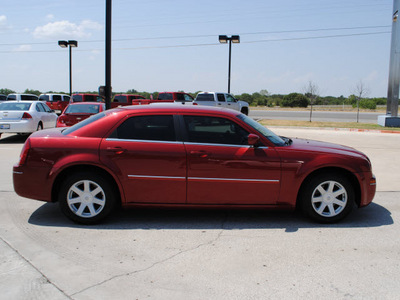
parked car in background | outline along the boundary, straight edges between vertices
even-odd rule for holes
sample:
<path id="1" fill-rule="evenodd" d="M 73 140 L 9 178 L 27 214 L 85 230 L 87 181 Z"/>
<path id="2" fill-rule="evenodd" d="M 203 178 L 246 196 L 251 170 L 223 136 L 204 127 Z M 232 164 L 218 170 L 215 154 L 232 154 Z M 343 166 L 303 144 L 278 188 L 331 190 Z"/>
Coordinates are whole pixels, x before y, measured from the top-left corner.
<path id="1" fill-rule="evenodd" d="M 47 105 L 52 109 L 61 113 L 69 103 L 70 101 L 70 96 L 65 94 L 64 94 L 45 93 L 47 94 L 42 94 L 39 96 L 39 100 L 42 101 L 46 102 Z"/>
<path id="2" fill-rule="evenodd" d="M 57 115 L 44 103 L 39 101 L 6 101 L 0 104 L 0 137 L 2 133 L 19 133 L 23 134 L 30 133 L 47 128 L 51 128 L 56 126 Z"/>
<path id="3" fill-rule="evenodd" d="M 189 102 L 191 103 L 194 99 L 191 95 L 183 92 L 159 92 L 157 99 L 145 99 L 145 97 L 138 95 L 129 95 L 119 94 L 115 96 L 114 100 L 111 104 L 111 109 L 119 106 L 132 105 L 143 105 L 157 103 L 169 103 L 180 102 L 184 103 Z"/>
<path id="4" fill-rule="evenodd" d="M 73 125 L 81 121 L 86 119 L 92 115 L 96 114 L 105 110 L 105 103 L 95 102 L 77 102 L 75 103 L 70 103 L 58 118 L 56 127 L 68 127 Z"/>
<path id="5" fill-rule="evenodd" d="M 348 215 L 355 205 L 362 207 L 370 204 L 375 194 L 376 180 L 372 173 L 371 163 L 366 155 L 352 148 L 334 144 L 278 136 L 246 115 L 227 109 L 177 104 L 166 105 L 154 104 L 121 107 L 99 113 L 69 128 L 58 128 L 34 133 L 25 141 L 19 161 L 13 168 L 14 189 L 19 196 L 50 202 L 58 201 L 64 214 L 75 222 L 88 224 L 98 222 L 110 214 L 116 206 L 133 207 L 137 206 L 203 208 L 247 208 L 294 209 L 299 206 L 309 217 L 321 222 L 336 222 Z"/>
<path id="6" fill-rule="evenodd" d="M 6 101 L 38 101 L 39 99 L 40 98 L 36 95 L 32 94 L 18 94 L 15 93 L 7 95 L 7 97 Z"/>
<path id="7" fill-rule="evenodd" d="M 104 102 L 104 99 L 102 98 L 97 94 L 78 93 L 72 95 L 71 102 Z"/>
<path id="8" fill-rule="evenodd" d="M 182 92 L 160 92 L 155 102 L 192 102 L 194 99 L 190 94 Z"/>
<path id="9" fill-rule="evenodd" d="M 0 94 L 0 103 L 6 101 L 7 97 L 8 96 Z"/>
<path id="10" fill-rule="evenodd" d="M 249 112 L 249 105 L 247 102 L 238 100 L 234 98 L 231 94 L 226 93 L 206 92 L 200 92 L 196 97 L 194 101 L 194 105 L 199 105 L 214 106 L 228 108 L 236 110 L 241 112 L 247 116 Z"/>

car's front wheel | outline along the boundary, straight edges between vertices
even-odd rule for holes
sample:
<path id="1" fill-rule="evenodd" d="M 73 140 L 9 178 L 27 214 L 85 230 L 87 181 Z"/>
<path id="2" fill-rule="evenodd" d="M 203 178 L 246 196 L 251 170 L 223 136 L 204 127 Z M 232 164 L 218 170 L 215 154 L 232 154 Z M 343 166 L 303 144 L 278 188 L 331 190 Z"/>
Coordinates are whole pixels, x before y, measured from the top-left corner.
<path id="1" fill-rule="evenodd" d="M 302 190 L 301 197 L 301 204 L 304 212 L 310 217 L 318 222 L 329 223 L 337 222 L 349 214 L 355 204 L 355 196 L 354 189 L 350 181 L 344 175 L 333 173 L 326 173 L 312 178 L 307 182 Z"/>
<path id="2" fill-rule="evenodd" d="M 116 194 L 114 191 L 112 186 L 104 177 L 92 172 L 84 172 L 74 174 L 66 178 L 63 183 L 60 190 L 59 197 L 60 206 L 63 213 L 69 218 L 75 222 L 86 224 L 93 224 L 99 222 L 111 213 L 115 206 L 116 202 Z"/>

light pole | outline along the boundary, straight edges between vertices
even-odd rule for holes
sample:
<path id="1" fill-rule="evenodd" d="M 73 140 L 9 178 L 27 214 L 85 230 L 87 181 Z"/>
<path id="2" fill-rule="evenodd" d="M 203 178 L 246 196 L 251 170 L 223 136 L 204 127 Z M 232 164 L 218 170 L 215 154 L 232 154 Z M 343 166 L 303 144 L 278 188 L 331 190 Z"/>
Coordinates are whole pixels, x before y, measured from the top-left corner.
<path id="1" fill-rule="evenodd" d="M 70 97 L 72 94 L 72 57 L 71 52 L 72 54 L 71 47 L 78 47 L 78 42 L 75 40 L 69 40 L 67 41 L 63 40 L 59 40 L 58 43 L 59 46 L 63 48 L 65 48 L 69 47 L 69 91 Z"/>
<path id="2" fill-rule="evenodd" d="M 219 42 L 222 43 L 228 43 L 229 40 L 229 57 L 228 76 L 228 93 L 230 93 L 230 87 L 231 69 L 231 46 L 232 42 L 235 43 L 240 43 L 240 36 L 238 35 L 233 35 L 230 37 L 229 37 L 226 35 L 219 35 Z"/>

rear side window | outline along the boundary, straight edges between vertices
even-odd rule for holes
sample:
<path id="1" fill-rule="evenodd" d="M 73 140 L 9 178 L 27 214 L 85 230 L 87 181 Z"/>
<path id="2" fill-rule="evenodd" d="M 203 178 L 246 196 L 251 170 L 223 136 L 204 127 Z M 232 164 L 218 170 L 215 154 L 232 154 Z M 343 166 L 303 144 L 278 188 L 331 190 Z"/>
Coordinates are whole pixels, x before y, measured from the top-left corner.
<path id="1" fill-rule="evenodd" d="M 110 137 L 114 138 L 130 140 L 145 140 L 168 141 L 176 141 L 175 131 L 173 117 L 172 115 L 151 115 L 149 116 L 140 116 L 132 117 L 128 119 L 119 126 L 113 133 Z"/>
<path id="2" fill-rule="evenodd" d="M 68 101 L 69 103 L 70 99 L 70 96 L 64 95 L 62 97 L 62 101 Z"/>
<path id="3" fill-rule="evenodd" d="M 34 100 L 34 101 L 38 100 L 38 97 L 33 95 L 21 95 L 21 100 Z"/>
<path id="4" fill-rule="evenodd" d="M 199 94 L 198 96 L 197 94 L 196 101 L 214 101 L 214 95 L 212 94 Z"/>
<path id="5" fill-rule="evenodd" d="M 221 102 L 225 102 L 225 98 L 224 94 L 217 94 L 218 101 Z"/>
<path id="6" fill-rule="evenodd" d="M 61 101 L 62 98 L 61 95 L 53 95 L 53 101 Z"/>

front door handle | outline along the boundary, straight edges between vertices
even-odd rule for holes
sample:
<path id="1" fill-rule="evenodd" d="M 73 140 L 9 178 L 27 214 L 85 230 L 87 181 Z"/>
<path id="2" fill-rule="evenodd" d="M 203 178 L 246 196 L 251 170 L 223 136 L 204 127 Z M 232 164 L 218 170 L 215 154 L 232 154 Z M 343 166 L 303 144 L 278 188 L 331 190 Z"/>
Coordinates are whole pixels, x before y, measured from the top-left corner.
<path id="1" fill-rule="evenodd" d="M 210 153 L 203 150 L 192 150 L 191 152 L 190 150 L 190 154 L 193 156 L 196 156 L 201 158 L 205 158 L 209 156 L 210 154 Z"/>
<path id="2" fill-rule="evenodd" d="M 121 147 L 107 147 L 106 150 L 112 152 L 114 152 L 116 154 L 121 154 L 125 152 L 127 150 Z"/>

